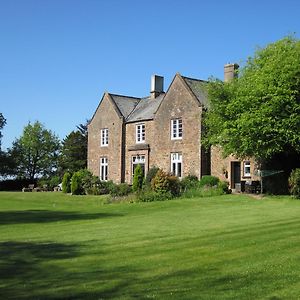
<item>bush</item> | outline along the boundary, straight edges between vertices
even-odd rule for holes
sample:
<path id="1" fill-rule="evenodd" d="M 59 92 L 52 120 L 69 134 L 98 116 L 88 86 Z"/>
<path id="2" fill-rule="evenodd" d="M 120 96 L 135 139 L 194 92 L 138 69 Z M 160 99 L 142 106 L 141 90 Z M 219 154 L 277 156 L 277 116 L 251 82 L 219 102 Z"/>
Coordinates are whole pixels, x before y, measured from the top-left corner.
<path id="1" fill-rule="evenodd" d="M 181 180 L 181 187 L 182 191 L 185 191 L 189 189 L 198 187 L 199 185 L 198 177 L 193 175 L 189 175 L 185 177 Z"/>
<path id="2" fill-rule="evenodd" d="M 142 189 L 143 183 L 144 178 L 142 169 L 140 164 L 138 164 L 135 169 L 134 173 L 132 189 L 134 191 L 140 191 Z"/>
<path id="3" fill-rule="evenodd" d="M 231 189 L 229 189 L 229 183 L 226 181 L 219 181 L 218 185 L 218 189 L 225 194 L 229 194 L 231 193 Z"/>
<path id="4" fill-rule="evenodd" d="M 206 176 L 203 176 L 199 182 L 199 186 L 202 187 L 206 186 L 209 187 L 217 186 L 220 181 L 218 177 L 213 176 L 209 175 L 204 175 Z"/>
<path id="5" fill-rule="evenodd" d="M 173 197 L 176 197 L 180 195 L 180 186 L 181 188 L 180 182 L 178 178 L 179 177 L 169 175 L 168 177 L 169 185 L 169 191 Z"/>
<path id="6" fill-rule="evenodd" d="M 159 169 L 158 167 L 154 166 L 152 166 L 147 173 L 145 180 L 145 185 L 147 186 L 151 186 L 151 182 L 152 180 L 156 175 Z"/>
<path id="7" fill-rule="evenodd" d="M 70 193 L 71 191 L 71 174 L 68 172 L 66 172 L 63 177 L 62 184 L 62 192 L 65 193 Z"/>
<path id="8" fill-rule="evenodd" d="M 163 194 L 169 191 L 169 185 L 168 174 L 163 171 L 164 170 L 159 169 L 154 177 L 151 182 L 151 186 L 153 191 L 159 194 Z"/>
<path id="9" fill-rule="evenodd" d="M 167 200 L 172 198 L 172 196 L 170 192 L 167 192 L 163 194 L 160 194 L 150 189 L 145 189 L 138 194 L 138 198 L 137 198 L 139 202 L 147 202 L 158 201 L 162 201 Z"/>
<path id="10" fill-rule="evenodd" d="M 288 181 L 289 185 L 289 188 L 290 192 L 294 197 L 299 198 L 300 198 L 300 169 L 298 168 L 299 169 L 294 169 L 291 173 Z"/>
<path id="11" fill-rule="evenodd" d="M 79 195 L 83 194 L 83 190 L 82 186 L 81 177 L 79 172 L 75 172 L 72 177 L 71 180 L 71 191 L 72 195 Z"/>
<path id="12" fill-rule="evenodd" d="M 111 186 L 110 195 L 114 197 L 123 196 L 127 196 L 131 191 L 131 187 L 126 183 L 121 183 L 119 184 L 113 184 L 115 185 Z"/>

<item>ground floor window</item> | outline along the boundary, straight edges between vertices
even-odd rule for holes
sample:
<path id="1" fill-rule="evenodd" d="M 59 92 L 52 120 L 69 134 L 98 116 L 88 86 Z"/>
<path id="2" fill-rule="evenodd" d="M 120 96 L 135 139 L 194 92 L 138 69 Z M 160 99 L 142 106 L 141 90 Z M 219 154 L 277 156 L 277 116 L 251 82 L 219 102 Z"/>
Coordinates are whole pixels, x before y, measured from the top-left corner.
<path id="1" fill-rule="evenodd" d="M 246 177 L 250 177 L 251 175 L 250 161 L 245 161 L 244 164 L 244 172 L 243 176 Z"/>
<path id="2" fill-rule="evenodd" d="M 144 175 L 145 173 L 145 155 L 135 155 L 137 156 L 132 156 L 132 177 L 134 176 L 134 172 L 136 167 L 138 166 L 136 165 L 140 165 L 142 169 Z"/>
<path id="3" fill-rule="evenodd" d="M 182 154 L 180 153 L 171 153 L 171 173 L 175 176 L 179 177 L 180 179 L 182 176 Z"/>
<path id="4" fill-rule="evenodd" d="M 107 181 L 108 179 L 108 161 L 107 157 L 101 157 L 100 160 L 100 180 L 103 181 Z"/>

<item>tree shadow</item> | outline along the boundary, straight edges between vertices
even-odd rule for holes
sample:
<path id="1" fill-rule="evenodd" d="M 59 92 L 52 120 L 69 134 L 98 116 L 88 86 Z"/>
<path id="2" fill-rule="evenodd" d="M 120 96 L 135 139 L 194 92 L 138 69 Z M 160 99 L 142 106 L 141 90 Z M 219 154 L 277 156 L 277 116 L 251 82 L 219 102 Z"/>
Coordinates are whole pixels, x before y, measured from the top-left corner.
<path id="1" fill-rule="evenodd" d="M 101 218 L 118 217 L 123 216 L 123 214 L 113 213 L 84 213 L 60 211 L 40 210 L 28 210 L 26 211 L 4 211 L 0 212 L 0 225 L 18 224 L 27 223 L 44 223 L 62 221 L 89 220 Z"/>

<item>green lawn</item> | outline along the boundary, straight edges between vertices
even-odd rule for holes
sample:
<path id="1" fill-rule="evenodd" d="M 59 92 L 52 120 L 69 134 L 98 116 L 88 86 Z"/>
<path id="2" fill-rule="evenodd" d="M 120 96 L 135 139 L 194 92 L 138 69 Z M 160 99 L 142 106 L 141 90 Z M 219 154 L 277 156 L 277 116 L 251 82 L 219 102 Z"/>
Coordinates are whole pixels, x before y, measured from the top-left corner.
<path id="1" fill-rule="evenodd" d="M 103 204 L 103 198 L 97 196 L 89 197 L 71 196 L 58 193 L 7 193 L 1 192 L 0 200 L 0 299 L 189 299 L 300 299 L 300 201 L 287 197 L 276 197 L 259 200 L 245 196 L 231 195 L 198 199 L 173 200 L 162 202 L 127 204 Z"/>

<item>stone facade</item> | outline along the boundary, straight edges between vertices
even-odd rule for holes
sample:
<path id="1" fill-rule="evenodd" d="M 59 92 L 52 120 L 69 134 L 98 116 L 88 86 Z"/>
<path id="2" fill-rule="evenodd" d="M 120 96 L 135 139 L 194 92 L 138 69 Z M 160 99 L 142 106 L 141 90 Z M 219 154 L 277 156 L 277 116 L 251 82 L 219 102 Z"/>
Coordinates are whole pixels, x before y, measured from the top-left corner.
<path id="1" fill-rule="evenodd" d="M 105 157 L 108 159 L 109 169 L 109 178 L 115 182 L 122 182 L 122 156 L 124 151 L 123 148 L 123 130 L 124 124 L 123 118 L 115 107 L 109 94 L 105 93 L 101 102 L 92 119 L 88 127 L 88 169 L 91 170 L 94 175 L 100 176 L 100 158 Z M 108 129 L 108 146 L 101 146 L 101 129 Z"/>

